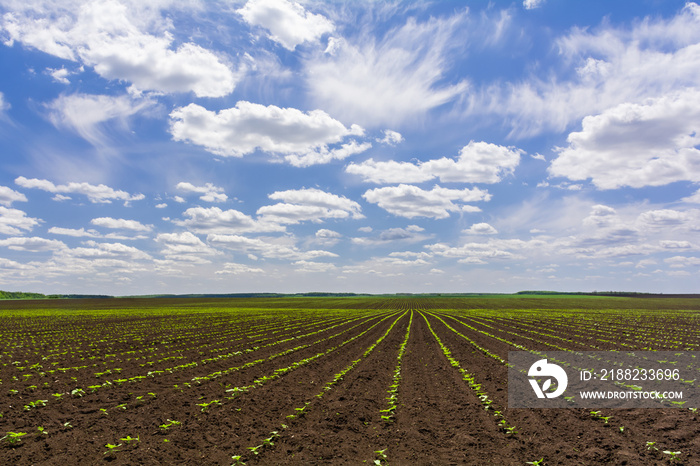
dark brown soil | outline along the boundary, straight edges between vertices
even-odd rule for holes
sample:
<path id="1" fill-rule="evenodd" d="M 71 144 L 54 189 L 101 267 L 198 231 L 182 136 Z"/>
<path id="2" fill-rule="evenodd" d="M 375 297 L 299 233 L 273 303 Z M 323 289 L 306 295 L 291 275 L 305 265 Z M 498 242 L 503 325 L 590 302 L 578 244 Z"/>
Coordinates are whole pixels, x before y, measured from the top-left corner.
<path id="1" fill-rule="evenodd" d="M 581 409 L 507 409 L 507 368 L 446 327 L 437 316 L 482 347 L 505 359 L 511 347 L 496 337 L 535 349 L 552 349 L 553 344 L 579 350 L 592 349 L 593 340 L 573 338 L 566 322 L 552 318 L 550 326 L 535 319 L 514 319 L 483 314 L 409 309 L 430 307 L 430 300 L 394 300 L 371 306 L 365 301 L 355 301 L 357 309 L 304 310 L 303 301 L 295 301 L 297 307 L 230 309 L 222 301 L 163 300 L 169 309 L 130 300 L 128 310 L 119 310 L 112 300 L 94 300 L 92 310 L 68 309 L 56 312 L 0 310 L 0 437 L 9 432 L 27 433 L 12 445 L 8 436 L 0 442 L 0 464 L 32 465 L 111 464 L 159 464 L 230 465 L 238 454 L 246 464 L 316 464 L 521 465 L 543 459 L 542 465 L 670 464 L 663 450 L 682 451 L 676 464 L 700 464 L 699 416 L 687 409 L 611 410 L 611 422 L 606 425 Z M 413 319 L 401 366 L 396 413 L 390 422 L 382 418 L 399 351 L 413 313 Z M 488 410 L 455 366 L 451 365 L 426 322 L 462 368 L 471 373 L 493 402 Z M 694 315 L 654 315 L 650 324 L 673 328 L 676 316 L 681 325 L 691 325 Z M 685 333 L 689 345 L 695 345 L 698 336 L 694 328 Z M 505 432 L 500 419 L 515 427 L 516 434 Z M 624 331 L 610 327 L 610 334 L 623 340 Z M 654 441 L 659 450 L 647 449 L 647 441 Z M 336 375 L 350 367 L 341 379 Z"/>

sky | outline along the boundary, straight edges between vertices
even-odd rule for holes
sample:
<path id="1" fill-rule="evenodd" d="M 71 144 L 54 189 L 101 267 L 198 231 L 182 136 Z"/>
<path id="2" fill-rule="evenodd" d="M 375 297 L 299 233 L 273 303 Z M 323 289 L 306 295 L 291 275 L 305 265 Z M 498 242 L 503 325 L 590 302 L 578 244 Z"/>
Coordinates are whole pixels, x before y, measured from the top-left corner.
<path id="1" fill-rule="evenodd" d="M 171 293 L 303 292 L 513 292 L 521 290 L 699 292 L 700 247 L 700 4 L 671 0 L 567 1 L 563 0 L 406 2 L 250 0 L 246 1 L 154 0 L 0 0 L 0 290 L 121 295 Z"/>

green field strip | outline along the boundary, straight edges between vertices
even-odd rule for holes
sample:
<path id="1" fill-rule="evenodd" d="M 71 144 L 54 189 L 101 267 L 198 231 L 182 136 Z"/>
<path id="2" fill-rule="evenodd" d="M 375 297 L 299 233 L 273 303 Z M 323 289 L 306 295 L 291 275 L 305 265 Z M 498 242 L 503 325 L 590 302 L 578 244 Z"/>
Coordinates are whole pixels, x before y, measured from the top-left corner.
<path id="1" fill-rule="evenodd" d="M 471 326 L 464 322 L 450 315 L 446 316 L 450 318 L 472 330 L 517 348 L 523 351 L 527 351 L 531 353 L 536 354 L 542 357 L 550 360 L 573 368 L 579 371 L 586 370 L 589 368 L 574 366 L 568 362 L 553 358 L 547 355 L 546 352 L 530 349 L 524 346 L 489 333 Z M 617 386 L 637 390 L 641 390 L 644 388 L 638 385 L 631 385 L 620 382 L 610 382 Z M 571 350 L 551 344 L 557 351 L 562 351 L 571 352 Z M 542 343 L 547 343 L 528 338 L 520 335 L 515 335 L 521 338 Z M 662 400 L 655 400 L 661 404 L 666 403 Z M 689 384 L 694 386 L 693 383 L 695 381 L 690 381 Z M 610 362 L 609 359 L 603 362 Z M 491 329 L 499 331 L 499 329 Z"/>
<path id="2" fill-rule="evenodd" d="M 483 386 L 476 379 L 474 375 L 465 369 L 457 359 L 453 357 L 450 348 L 445 345 L 433 329 L 428 319 L 424 313 L 419 312 L 423 318 L 431 334 L 432 334 L 451 366 L 457 370 L 481 403 L 485 410 L 493 414 L 494 421 L 498 427 L 506 436 L 511 436 L 517 433 L 516 428 L 507 421 L 503 413 L 502 408 L 495 404 L 493 400 Z"/>
<path id="3" fill-rule="evenodd" d="M 286 416 L 287 422 L 292 422 L 304 416 L 317 400 L 321 399 L 330 391 L 351 371 L 356 368 L 359 363 L 370 355 L 373 351 L 391 332 L 395 326 L 409 311 L 407 310 L 394 320 L 384 334 L 382 335 L 364 351 L 362 355 L 343 368 L 342 370 L 335 374 L 333 378 L 326 383 L 321 391 L 308 401 L 302 407 L 296 408 L 290 414 Z M 254 446 L 248 447 L 249 452 L 243 452 L 239 455 L 231 456 L 235 464 L 245 464 L 245 462 L 256 457 L 267 449 L 274 447 L 274 443 L 268 439 L 262 439 L 260 444 Z M 282 432 L 289 428 L 284 422 L 277 430 L 273 430 L 276 438 L 280 436 L 279 432 Z"/>
<path id="4" fill-rule="evenodd" d="M 75 388 L 69 392 L 56 393 L 44 398 L 53 402 L 59 400 L 65 395 L 70 395 L 66 397 L 81 398 L 99 390 L 108 389 L 115 385 L 120 385 L 126 383 L 132 383 L 163 375 L 167 375 L 182 370 L 190 369 L 198 366 L 203 362 L 211 361 L 211 357 L 199 362 L 194 361 L 169 368 L 163 371 L 150 371 L 146 374 L 123 379 L 118 378 L 89 386 Z M 369 317 L 359 317 L 319 330 L 302 335 L 293 336 L 283 340 L 279 340 L 259 347 L 254 347 L 222 355 L 217 359 L 225 359 L 247 353 L 252 353 L 261 349 L 278 345 L 287 342 L 315 335 L 352 322 L 365 319 L 365 322 L 379 317 L 371 316 Z M 228 373 L 250 367 L 274 358 L 272 357 L 253 361 L 240 366 L 229 368 L 223 371 L 217 371 L 199 378 L 195 378 L 183 383 L 198 382 L 218 378 Z M 314 345 L 348 332 L 364 323 L 362 322 L 335 335 L 273 355 L 276 358 Z M 148 392 L 136 397 L 136 403 L 142 404 L 146 401 L 153 399 Z"/>
<path id="5" fill-rule="evenodd" d="M 401 378 L 401 374 L 402 360 L 410 335 L 411 328 L 413 320 L 414 311 L 412 309 L 411 312 L 409 322 L 404 338 L 399 347 L 397 355 L 397 363 L 394 369 L 392 383 L 387 390 L 387 396 L 386 398 L 388 407 L 386 409 L 380 410 L 381 419 L 387 422 L 393 422 L 395 413 L 397 408 L 398 395 Z"/>

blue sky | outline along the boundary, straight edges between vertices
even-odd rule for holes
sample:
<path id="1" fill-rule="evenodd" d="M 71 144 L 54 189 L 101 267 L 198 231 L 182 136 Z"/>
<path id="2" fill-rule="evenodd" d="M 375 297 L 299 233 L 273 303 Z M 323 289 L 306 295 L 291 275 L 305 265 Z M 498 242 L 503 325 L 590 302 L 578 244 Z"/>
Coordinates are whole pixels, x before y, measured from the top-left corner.
<path id="1" fill-rule="evenodd" d="M 145 294 L 156 293 L 345 291 L 350 292 L 510 292 L 527 289 L 697 292 L 700 252 L 700 5 L 678 1 L 601 1 L 527 0 L 523 2 L 293 2 L 285 0 L 140 2 L 123 0 L 5 1 L 0 2 L 0 289 L 61 293 Z"/>

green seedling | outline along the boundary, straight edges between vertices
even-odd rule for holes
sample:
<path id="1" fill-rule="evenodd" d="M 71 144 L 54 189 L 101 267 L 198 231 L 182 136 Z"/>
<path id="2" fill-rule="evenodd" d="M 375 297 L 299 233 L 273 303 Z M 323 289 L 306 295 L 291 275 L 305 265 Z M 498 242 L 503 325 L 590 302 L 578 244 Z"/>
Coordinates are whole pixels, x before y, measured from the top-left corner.
<path id="1" fill-rule="evenodd" d="M 253 447 L 246 447 L 255 455 L 257 455 L 261 452 L 257 451 L 263 447 L 262 443 L 261 445 L 260 445 Z"/>
<path id="2" fill-rule="evenodd" d="M 137 435 L 138 436 L 134 438 L 129 435 L 127 437 L 118 439 L 128 444 L 135 441 L 140 441 L 140 437 Z"/>
<path id="3" fill-rule="evenodd" d="M 682 453 L 679 451 L 675 451 L 675 452 L 667 450 L 664 450 L 663 453 L 669 455 L 669 460 L 672 462 L 677 461 L 679 460 L 678 456 Z"/>
<path id="4" fill-rule="evenodd" d="M 650 451 L 656 451 L 659 449 L 655 446 L 656 442 L 648 441 L 647 441 L 646 444 L 647 450 Z"/>
<path id="5" fill-rule="evenodd" d="M 78 398 L 81 397 L 85 396 L 86 393 L 85 392 L 82 388 L 77 388 L 71 391 L 71 396 Z"/>
<path id="6" fill-rule="evenodd" d="M 114 456 L 119 450 L 116 449 L 122 445 L 120 444 L 111 444 L 109 443 L 104 446 L 109 449 L 105 452 L 102 454 L 107 455 Z"/>
<path id="7" fill-rule="evenodd" d="M 21 442 L 21 437 L 22 437 L 28 433 L 22 432 L 7 432 L 7 433 L 4 437 L 0 438 L 0 441 L 7 439 L 7 443 L 12 446 L 14 446 Z"/>
<path id="8" fill-rule="evenodd" d="M 527 462 L 525 463 L 531 465 L 535 466 L 539 466 L 543 464 L 544 458 L 539 459 L 541 460 L 536 460 L 531 462 Z"/>
<path id="9" fill-rule="evenodd" d="M 240 455 L 234 455 L 233 457 L 232 455 L 233 462 L 234 460 L 233 466 L 242 466 L 246 464 L 242 461 L 242 456 Z"/>
<path id="10" fill-rule="evenodd" d="M 388 458 L 386 454 L 385 453 L 386 449 L 382 449 L 384 450 L 380 450 L 374 451 L 376 458 L 374 461 L 374 465 L 380 466 L 386 462 Z"/>
<path id="11" fill-rule="evenodd" d="M 210 402 L 199 403 L 196 405 L 201 406 L 201 410 L 202 412 L 206 412 L 209 408 L 209 407 L 213 405 L 216 406 L 221 406 L 221 404 L 220 400 L 213 400 Z"/>
<path id="12" fill-rule="evenodd" d="M 48 435 L 48 430 L 47 432 L 43 426 L 39 426 L 37 429 L 40 435 Z"/>
<path id="13" fill-rule="evenodd" d="M 107 409 L 104 408 L 100 408 L 100 411 L 102 415 L 108 416 L 108 413 Z"/>

